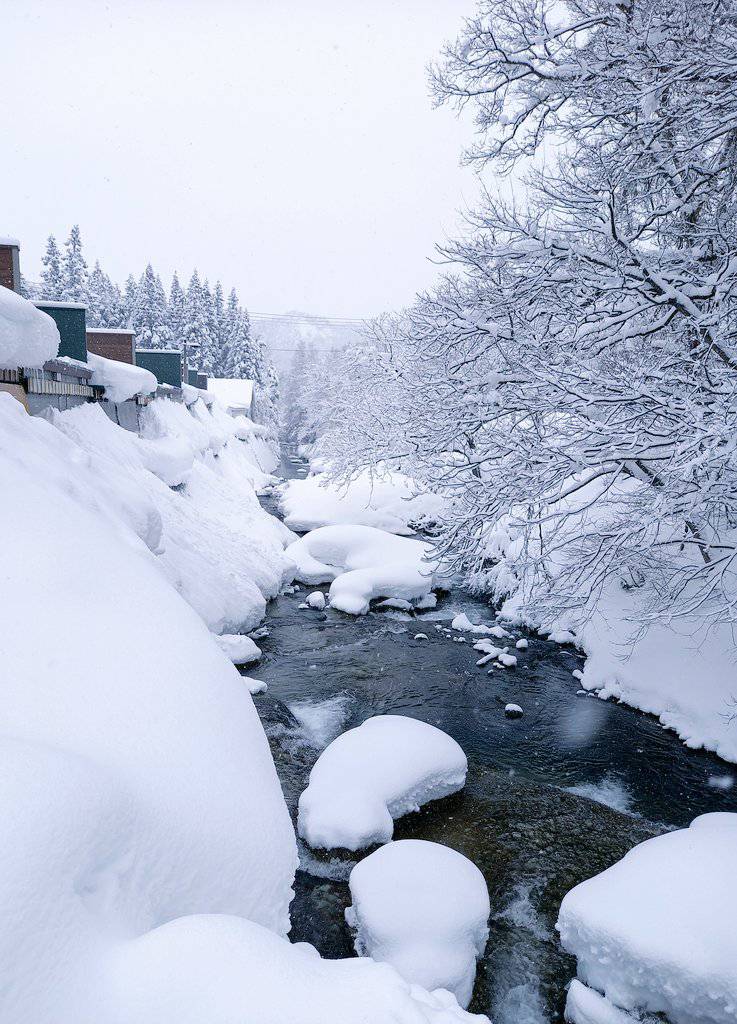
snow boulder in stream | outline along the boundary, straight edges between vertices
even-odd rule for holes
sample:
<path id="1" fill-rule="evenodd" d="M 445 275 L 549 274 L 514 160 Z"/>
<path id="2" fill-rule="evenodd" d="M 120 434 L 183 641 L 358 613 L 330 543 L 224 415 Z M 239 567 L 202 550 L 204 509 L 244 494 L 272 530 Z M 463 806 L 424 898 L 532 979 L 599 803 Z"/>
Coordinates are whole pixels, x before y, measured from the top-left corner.
<path id="1" fill-rule="evenodd" d="M 432 561 L 430 545 L 424 542 L 397 536 L 370 526 L 326 526 L 314 530 L 290 545 L 285 551 L 295 564 L 295 579 L 310 585 L 332 581 L 329 592 L 329 605 L 338 610 L 355 615 L 366 614 L 373 598 L 395 598 L 412 601 L 424 598 L 431 592 L 436 564 Z"/>
<path id="2" fill-rule="evenodd" d="M 400 840 L 379 848 L 353 868 L 349 881 L 352 903 L 345 913 L 347 923 L 354 929 L 357 954 L 392 964 L 406 980 L 432 990 L 442 988 L 453 993 L 461 1006 L 467 1006 L 472 995 L 477 959 L 483 954 L 488 936 L 489 896 L 484 876 L 471 861 L 451 848 L 422 840 Z"/>
<path id="3" fill-rule="evenodd" d="M 234 665 L 241 666 L 251 664 L 259 660 L 262 654 L 261 650 L 251 638 L 245 635 L 237 634 L 224 634 L 214 638 L 218 646 Z"/>
<path id="4" fill-rule="evenodd" d="M 390 840 L 393 834 L 393 820 L 429 802 L 458 791 L 466 783 L 467 759 L 459 745 L 446 733 L 424 722 L 398 715 L 371 717 L 361 725 L 338 736 L 321 754 L 311 772 L 308 786 L 299 799 L 298 831 L 312 848 L 344 848 L 353 851 Z"/>
<path id="5" fill-rule="evenodd" d="M 327 473 L 315 473 L 304 479 L 292 479 L 281 487 L 281 501 L 285 524 L 291 529 L 302 532 L 329 525 L 356 524 L 374 527 L 397 535 L 413 533 L 411 525 L 437 521 L 447 507 L 446 500 L 437 495 L 419 491 L 411 479 L 400 473 L 384 469 L 378 473 L 361 472 L 348 481 L 337 482 Z"/>
<path id="6" fill-rule="evenodd" d="M 695 818 L 690 827 L 655 837 L 633 848 L 620 862 L 571 890 L 563 900 L 557 925 L 564 948 L 578 959 L 578 978 L 588 989 L 572 985 L 567 1006 L 567 1019 L 576 1024 L 601 1024 L 628 1019 L 624 1011 L 633 1011 L 638 1021 L 643 1012 L 662 1013 L 674 1024 L 725 1024 L 737 1020 L 737 887 L 734 882 L 737 865 L 737 813 L 715 813 Z"/>

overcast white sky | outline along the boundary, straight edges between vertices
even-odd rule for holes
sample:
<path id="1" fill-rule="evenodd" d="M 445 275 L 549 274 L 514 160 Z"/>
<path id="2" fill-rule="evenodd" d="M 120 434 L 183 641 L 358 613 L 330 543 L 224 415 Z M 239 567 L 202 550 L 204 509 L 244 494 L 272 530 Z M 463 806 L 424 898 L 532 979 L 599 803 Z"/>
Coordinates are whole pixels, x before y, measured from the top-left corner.
<path id="1" fill-rule="evenodd" d="M 433 110 L 427 91 L 426 66 L 474 8 L 474 0 L 120 0 L 108 4 L 83 0 L 0 0 L 3 100 L 0 106 L 0 233 L 20 237 L 22 266 L 29 277 L 37 276 L 45 238 L 51 230 L 62 240 L 73 222 L 80 224 L 87 254 L 119 281 L 151 260 L 167 281 L 175 267 L 187 279 L 193 267 L 238 288 L 242 298 L 255 311 L 301 310 L 338 316 L 367 316 L 408 303 L 415 291 L 430 284 L 439 271 L 429 261 L 435 243 L 458 229 L 460 211 L 477 197 L 474 175 L 459 166 L 460 151 L 473 129 L 446 109 Z"/>

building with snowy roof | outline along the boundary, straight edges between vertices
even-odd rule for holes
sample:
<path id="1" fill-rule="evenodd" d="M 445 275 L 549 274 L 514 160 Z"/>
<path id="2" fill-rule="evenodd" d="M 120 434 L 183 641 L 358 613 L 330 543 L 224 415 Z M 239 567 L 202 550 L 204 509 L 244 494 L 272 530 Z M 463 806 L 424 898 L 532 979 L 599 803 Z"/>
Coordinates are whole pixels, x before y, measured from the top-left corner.
<path id="1" fill-rule="evenodd" d="M 87 347 L 88 351 L 105 358 L 131 365 L 135 365 L 135 332 L 129 329 L 121 328 L 109 328 L 87 327 L 86 333 Z"/>

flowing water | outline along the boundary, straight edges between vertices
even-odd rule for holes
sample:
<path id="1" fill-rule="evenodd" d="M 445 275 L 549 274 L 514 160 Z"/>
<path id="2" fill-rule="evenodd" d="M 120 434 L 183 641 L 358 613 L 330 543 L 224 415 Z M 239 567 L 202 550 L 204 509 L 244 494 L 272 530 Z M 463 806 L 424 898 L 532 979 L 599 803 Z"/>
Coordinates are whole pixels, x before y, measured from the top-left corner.
<path id="1" fill-rule="evenodd" d="M 488 1013 L 497 1024 L 536 1024 L 561 1018 L 566 986 L 576 966 L 557 944 L 554 925 L 561 898 L 571 886 L 608 866 L 641 840 L 710 810 L 737 810 L 737 771 L 710 754 L 687 749 L 652 717 L 582 692 L 572 672 L 584 664 L 578 652 L 528 634 L 529 649 L 516 651 L 516 669 L 477 667 L 472 636 L 448 631 L 451 618 L 464 610 L 472 621 L 493 621 L 493 611 L 483 602 L 458 592 L 442 596 L 436 609 L 428 613 L 372 612 L 360 618 L 299 608 L 305 589 L 272 601 L 266 622 L 270 635 L 259 642 L 265 658 L 248 674 L 268 682 L 268 693 L 255 698 L 271 743 L 287 801 L 293 813 L 313 761 L 333 736 L 375 714 L 398 713 L 418 718 L 447 731 L 469 755 L 468 783 L 462 792 L 397 821 L 394 838 L 422 838 L 443 842 L 470 857 L 485 874 L 492 901 L 491 935 L 478 975 L 471 1009 Z M 302 848 L 293 909 L 292 939 L 310 941 L 327 957 L 353 955 L 351 938 L 342 916 L 349 899 L 346 877 L 355 858 L 318 856 Z M 282 476 L 303 476 L 307 466 L 289 453 L 282 459 Z M 503 715 L 506 702 L 519 703 L 524 717 L 510 720 Z"/>

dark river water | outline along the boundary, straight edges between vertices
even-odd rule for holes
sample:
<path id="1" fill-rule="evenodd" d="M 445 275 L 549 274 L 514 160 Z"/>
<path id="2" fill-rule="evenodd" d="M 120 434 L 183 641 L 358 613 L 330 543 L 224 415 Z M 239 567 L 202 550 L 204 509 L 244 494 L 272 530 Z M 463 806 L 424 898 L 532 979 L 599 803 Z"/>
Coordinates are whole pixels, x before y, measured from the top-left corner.
<path id="1" fill-rule="evenodd" d="M 652 717 L 581 692 L 572 672 L 584 664 L 578 652 L 530 635 L 514 669 L 477 667 L 472 636 L 448 632 L 452 616 L 464 610 L 472 621 L 493 621 L 493 612 L 486 603 L 459 592 L 443 595 L 434 611 L 413 616 L 400 612 L 372 612 L 361 618 L 298 608 L 310 587 L 271 602 L 266 622 L 270 634 L 259 642 L 265 657 L 247 673 L 268 683 L 268 693 L 255 698 L 268 734 L 291 812 L 319 751 L 340 732 L 375 714 L 400 713 L 437 725 L 456 739 L 470 758 L 466 789 L 396 822 L 395 838 L 423 838 L 445 843 L 470 857 L 485 874 L 492 901 L 491 939 L 479 968 L 471 1010 L 488 1013 L 496 1024 L 529 1024 L 561 1019 L 566 985 L 575 972 L 575 963 L 559 948 L 554 927 L 560 899 L 571 886 L 608 866 L 641 840 L 711 810 L 737 810 L 737 769 L 704 752 L 688 750 Z M 317 856 L 302 848 L 294 902 L 292 939 L 311 941 L 326 957 L 354 954 L 342 913 L 349 901 L 346 877 L 356 858 Z M 280 470 L 285 477 L 304 476 L 305 465 L 286 453 Z M 518 703 L 525 712 L 519 720 L 504 717 L 505 703 Z"/>

